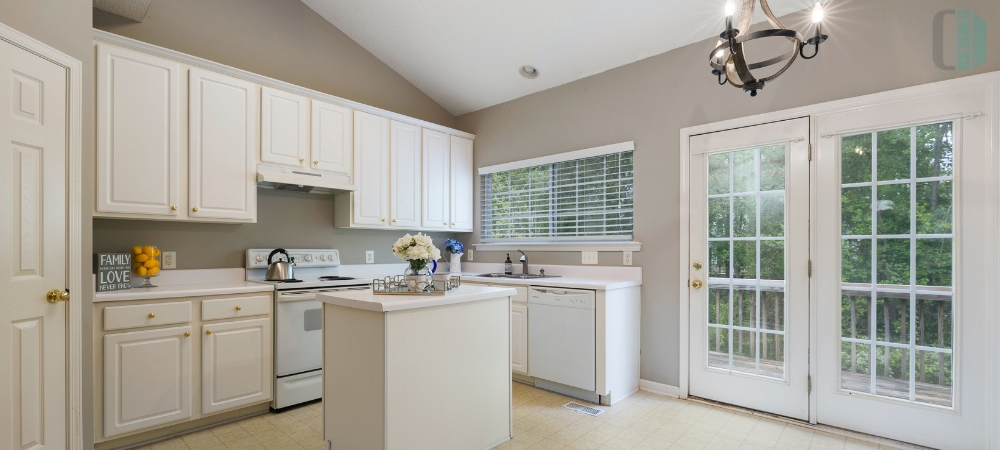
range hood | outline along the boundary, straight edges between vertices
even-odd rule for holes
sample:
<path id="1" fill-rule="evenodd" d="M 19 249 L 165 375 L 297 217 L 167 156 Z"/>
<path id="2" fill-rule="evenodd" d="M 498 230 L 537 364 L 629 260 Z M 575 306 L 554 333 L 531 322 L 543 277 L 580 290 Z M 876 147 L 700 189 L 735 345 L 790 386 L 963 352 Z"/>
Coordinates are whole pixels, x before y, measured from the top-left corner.
<path id="1" fill-rule="evenodd" d="M 256 177 L 258 186 L 272 189 L 311 193 L 334 194 L 355 191 L 356 187 L 351 181 L 350 177 L 344 174 L 329 173 L 261 164 L 258 164 Z"/>

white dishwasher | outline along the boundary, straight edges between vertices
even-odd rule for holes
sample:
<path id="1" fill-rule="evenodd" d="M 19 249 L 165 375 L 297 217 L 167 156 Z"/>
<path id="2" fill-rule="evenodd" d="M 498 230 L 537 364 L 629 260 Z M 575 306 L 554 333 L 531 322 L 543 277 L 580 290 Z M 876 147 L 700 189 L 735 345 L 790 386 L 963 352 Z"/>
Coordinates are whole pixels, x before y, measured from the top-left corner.
<path id="1" fill-rule="evenodd" d="M 596 298 L 595 291 L 537 287 L 530 289 L 528 305 L 529 369 L 530 376 L 589 391 L 596 390 L 596 329 Z"/>

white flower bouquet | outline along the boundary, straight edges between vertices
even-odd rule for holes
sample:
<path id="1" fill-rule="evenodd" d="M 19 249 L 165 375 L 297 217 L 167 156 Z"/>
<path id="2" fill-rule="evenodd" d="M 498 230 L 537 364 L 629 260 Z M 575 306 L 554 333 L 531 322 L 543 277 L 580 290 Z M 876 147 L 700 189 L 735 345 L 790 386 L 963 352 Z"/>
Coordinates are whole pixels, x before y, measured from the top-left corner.
<path id="1" fill-rule="evenodd" d="M 439 249 L 434 246 L 430 237 L 419 233 L 416 235 L 407 234 L 395 242 L 392 247 L 393 254 L 397 257 L 409 263 L 409 269 L 412 274 L 416 274 L 425 269 L 430 262 L 440 259 L 441 253 Z"/>

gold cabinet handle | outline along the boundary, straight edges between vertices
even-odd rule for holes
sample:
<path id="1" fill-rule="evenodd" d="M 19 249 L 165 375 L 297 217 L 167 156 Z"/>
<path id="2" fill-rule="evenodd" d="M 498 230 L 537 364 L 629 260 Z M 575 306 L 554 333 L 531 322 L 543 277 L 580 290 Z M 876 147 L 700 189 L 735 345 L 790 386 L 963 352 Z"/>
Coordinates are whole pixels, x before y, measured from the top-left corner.
<path id="1" fill-rule="evenodd" d="M 693 266 L 694 269 L 699 270 L 703 267 L 701 263 L 699 262 L 694 262 L 692 266 Z"/>
<path id="2" fill-rule="evenodd" d="M 454 222 L 452 222 L 451 225 L 454 226 L 457 224 Z"/>
<path id="3" fill-rule="evenodd" d="M 242 306 L 238 305 L 235 308 L 236 311 L 238 311 L 242 310 Z"/>
<path id="4" fill-rule="evenodd" d="M 443 222 L 443 225 L 448 225 L 448 222 Z"/>
<path id="5" fill-rule="evenodd" d="M 179 208 L 175 205 L 172 205 L 171 208 L 172 211 L 177 211 L 178 209 Z"/>
<path id="6" fill-rule="evenodd" d="M 693 280 L 691 284 L 692 287 L 696 289 L 700 289 L 703 285 L 703 282 L 700 280 Z"/>
<path id="7" fill-rule="evenodd" d="M 150 319 L 152 319 L 156 317 L 156 314 L 151 312 L 152 313 L 149 313 L 147 317 Z"/>
<path id="8" fill-rule="evenodd" d="M 66 291 L 55 289 L 50 289 L 46 294 L 46 298 L 49 303 L 55 303 L 61 301 L 68 301 L 70 297 L 68 290 Z"/>
<path id="9" fill-rule="evenodd" d="M 397 219 L 393 219 L 392 222 L 392 223 L 396 223 L 397 221 Z"/>
<path id="10" fill-rule="evenodd" d="M 303 158 L 301 158 L 299 159 L 300 163 L 302 163 L 306 160 Z"/>
<path id="11" fill-rule="evenodd" d="M 206 330 L 205 334 L 207 335 L 211 335 L 212 333 L 212 331 L 210 330 Z"/>
<path id="12" fill-rule="evenodd" d="M 185 332 L 184 335 L 184 337 L 190 337 L 191 335 L 191 333 L 189 332 Z"/>
<path id="13" fill-rule="evenodd" d="M 193 207 L 192 210 L 193 212 L 197 212 L 200 210 L 196 207 Z"/>
<path id="14" fill-rule="evenodd" d="M 317 165 L 319 164 L 318 160 L 314 161 L 313 160 L 313 165 Z"/>
<path id="15" fill-rule="evenodd" d="M 386 220 L 387 219 L 383 218 L 382 217 L 381 222 L 386 222 Z"/>

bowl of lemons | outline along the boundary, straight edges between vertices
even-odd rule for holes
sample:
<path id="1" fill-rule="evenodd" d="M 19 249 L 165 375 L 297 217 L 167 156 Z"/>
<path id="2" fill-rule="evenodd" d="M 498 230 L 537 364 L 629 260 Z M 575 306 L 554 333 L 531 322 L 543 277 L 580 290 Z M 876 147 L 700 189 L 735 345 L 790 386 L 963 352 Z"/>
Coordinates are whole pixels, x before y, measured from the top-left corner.
<path id="1" fill-rule="evenodd" d="M 157 287 L 150 283 L 150 278 L 158 276 L 160 272 L 160 264 L 161 252 L 155 245 L 137 245 L 132 247 L 133 261 L 132 275 L 143 278 L 143 284 L 138 287 L 146 288 Z"/>

